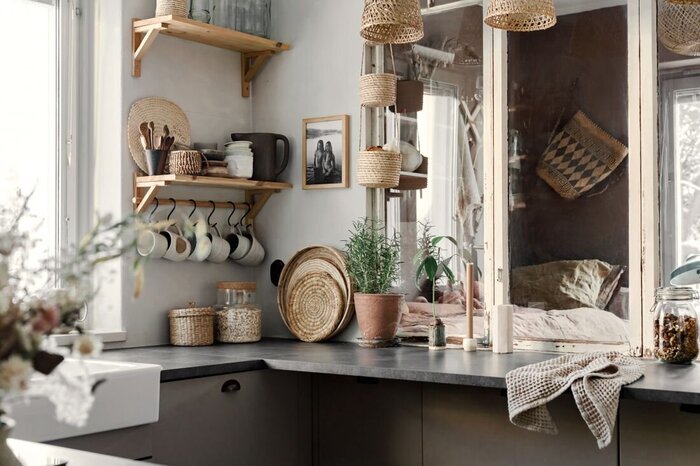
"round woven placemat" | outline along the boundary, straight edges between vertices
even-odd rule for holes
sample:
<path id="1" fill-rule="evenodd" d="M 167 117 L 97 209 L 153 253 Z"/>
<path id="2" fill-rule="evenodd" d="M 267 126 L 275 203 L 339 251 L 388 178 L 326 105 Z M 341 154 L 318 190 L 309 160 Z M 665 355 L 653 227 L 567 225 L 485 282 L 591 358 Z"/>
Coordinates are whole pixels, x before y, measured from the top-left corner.
<path id="1" fill-rule="evenodd" d="M 333 337 L 345 329 L 352 319 L 354 312 L 352 283 L 346 269 L 345 260 L 343 254 L 334 248 L 325 246 L 311 246 L 298 251 L 288 262 L 281 273 L 278 285 L 277 298 L 279 311 L 282 319 L 286 326 L 291 329 L 287 318 L 289 297 L 291 297 L 291 287 L 292 279 L 297 280 L 295 270 L 307 261 L 322 260 L 332 265 L 342 276 L 344 285 L 340 283 L 339 287 L 344 297 L 344 306 L 342 318 L 336 327 L 334 331 L 328 338 Z M 337 281 L 337 275 L 331 274 L 334 281 Z"/>
<path id="2" fill-rule="evenodd" d="M 168 125 L 170 135 L 175 137 L 175 143 L 191 146 L 190 124 L 185 114 L 179 106 L 172 102 L 159 97 L 146 97 L 133 103 L 129 112 L 127 123 L 127 131 L 128 145 L 132 158 L 141 171 L 147 174 L 147 168 L 145 152 L 140 140 L 141 133 L 138 128 L 142 122 L 154 122 L 156 135 L 162 135 L 164 125 Z"/>
<path id="3" fill-rule="evenodd" d="M 311 342 L 323 341 L 332 335 L 335 331 L 342 318 L 345 306 L 342 291 L 336 281 L 328 274 L 324 272 L 316 272 L 308 274 L 296 284 L 291 293 L 287 308 L 287 319 L 290 331 L 302 341 Z"/>

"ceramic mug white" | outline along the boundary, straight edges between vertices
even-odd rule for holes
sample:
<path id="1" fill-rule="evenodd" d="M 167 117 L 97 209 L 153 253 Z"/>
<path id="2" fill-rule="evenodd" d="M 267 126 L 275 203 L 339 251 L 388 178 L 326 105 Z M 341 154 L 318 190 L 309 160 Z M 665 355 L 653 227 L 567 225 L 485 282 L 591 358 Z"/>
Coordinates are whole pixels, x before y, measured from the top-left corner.
<path id="1" fill-rule="evenodd" d="M 221 263 L 225 262 L 228 257 L 230 253 L 230 245 L 225 239 L 221 237 L 216 226 L 212 229 L 217 233 L 215 234 L 211 232 L 205 236 L 211 241 L 211 251 L 207 259 L 208 261 L 216 263 Z"/>
<path id="2" fill-rule="evenodd" d="M 155 259 L 163 257 L 168 249 L 169 243 L 167 238 L 157 232 L 149 230 L 145 230 L 140 232 L 137 238 L 137 251 L 141 256 Z"/>
<path id="3" fill-rule="evenodd" d="M 236 261 L 238 264 L 246 266 L 256 266 L 261 264 L 264 260 L 266 252 L 263 246 L 257 239 L 252 231 L 249 227 L 244 235 L 251 240 L 251 245 L 250 249 L 246 255 L 242 258 Z"/>
<path id="4" fill-rule="evenodd" d="M 203 235 L 199 235 L 194 237 L 194 241 L 190 240 L 190 244 L 192 245 L 192 250 L 190 255 L 188 258 L 189 261 L 198 262 L 203 262 L 208 259 L 211 253 L 212 249 L 212 241 L 208 238 L 207 233 Z"/>
<path id="5" fill-rule="evenodd" d="M 191 245 L 183 235 L 179 227 L 174 226 L 175 232 L 170 229 L 161 231 L 160 234 L 168 239 L 168 248 L 163 257 L 166 259 L 176 262 L 181 262 L 186 260 L 189 256 L 191 252 Z"/>
<path id="6" fill-rule="evenodd" d="M 250 238 L 242 234 L 239 228 L 232 228 L 231 233 L 225 237 L 231 248 L 230 250 L 229 258 L 235 261 L 243 258 L 250 250 L 252 243 Z"/>

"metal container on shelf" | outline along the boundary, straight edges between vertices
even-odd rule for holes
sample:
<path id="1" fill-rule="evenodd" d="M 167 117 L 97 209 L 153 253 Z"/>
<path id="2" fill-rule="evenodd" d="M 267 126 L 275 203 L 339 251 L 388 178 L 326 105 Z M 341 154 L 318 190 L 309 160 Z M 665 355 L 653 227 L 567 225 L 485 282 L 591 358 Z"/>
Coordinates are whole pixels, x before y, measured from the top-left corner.
<path id="1" fill-rule="evenodd" d="M 260 341 L 262 335 L 262 324 L 261 320 L 262 312 L 255 304 L 256 284 L 251 282 L 218 282 L 218 294 L 216 310 L 216 335 L 217 341 L 225 343 L 247 343 Z"/>
<path id="2" fill-rule="evenodd" d="M 656 290 L 656 301 L 652 311 L 654 315 L 654 357 L 663 362 L 681 364 L 690 363 L 697 358 L 699 350 L 698 343 L 698 325 L 697 304 L 700 296 L 695 289 L 687 287 L 664 287 Z"/>

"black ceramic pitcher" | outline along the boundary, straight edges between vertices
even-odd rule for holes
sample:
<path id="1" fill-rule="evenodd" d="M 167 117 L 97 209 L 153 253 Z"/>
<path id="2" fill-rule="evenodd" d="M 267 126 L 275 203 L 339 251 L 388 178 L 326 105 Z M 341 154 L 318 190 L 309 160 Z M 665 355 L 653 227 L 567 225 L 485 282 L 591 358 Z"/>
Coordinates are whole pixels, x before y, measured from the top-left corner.
<path id="1" fill-rule="evenodd" d="M 260 181 L 276 181 L 278 176 L 286 169 L 289 159 L 289 154 L 290 146 L 288 138 L 280 134 L 266 133 L 232 133 L 231 136 L 232 141 L 252 141 L 253 161 L 253 175 L 252 179 Z M 281 162 L 278 165 L 278 141 L 283 142 L 283 154 Z"/>

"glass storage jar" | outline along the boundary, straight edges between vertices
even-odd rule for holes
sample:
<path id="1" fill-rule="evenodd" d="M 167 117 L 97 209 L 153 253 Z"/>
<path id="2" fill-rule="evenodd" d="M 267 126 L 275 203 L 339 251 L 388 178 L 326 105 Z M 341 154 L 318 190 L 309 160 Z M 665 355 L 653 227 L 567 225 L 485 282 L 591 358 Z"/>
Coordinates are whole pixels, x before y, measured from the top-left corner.
<path id="1" fill-rule="evenodd" d="M 243 343 L 256 342 L 261 339 L 261 322 L 262 312 L 255 304 L 256 284 L 251 282 L 220 282 L 219 286 L 226 290 L 229 297 L 228 304 L 217 309 L 216 317 L 217 341 L 227 343 Z"/>
<path id="2" fill-rule="evenodd" d="M 658 360 L 669 363 L 683 364 L 692 362 L 698 355 L 698 320 L 696 305 L 700 296 L 693 288 L 681 287 L 665 287 L 657 289 L 655 305 L 652 311 L 654 315 L 654 355 Z"/>

